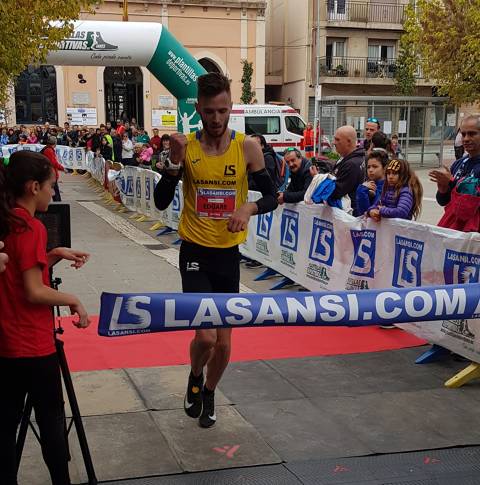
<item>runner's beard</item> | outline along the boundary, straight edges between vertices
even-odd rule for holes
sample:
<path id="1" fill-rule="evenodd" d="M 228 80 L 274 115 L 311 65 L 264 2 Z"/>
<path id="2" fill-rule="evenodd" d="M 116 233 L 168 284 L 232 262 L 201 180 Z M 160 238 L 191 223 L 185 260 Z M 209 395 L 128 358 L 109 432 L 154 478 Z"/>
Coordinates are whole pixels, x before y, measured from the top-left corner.
<path id="1" fill-rule="evenodd" d="M 229 121 L 227 118 L 227 120 L 222 127 L 222 129 L 217 131 L 217 130 L 213 131 L 209 129 L 209 126 L 205 119 L 200 115 L 201 120 L 203 125 L 203 128 L 211 138 L 221 138 L 225 133 L 228 127 L 228 123 Z"/>

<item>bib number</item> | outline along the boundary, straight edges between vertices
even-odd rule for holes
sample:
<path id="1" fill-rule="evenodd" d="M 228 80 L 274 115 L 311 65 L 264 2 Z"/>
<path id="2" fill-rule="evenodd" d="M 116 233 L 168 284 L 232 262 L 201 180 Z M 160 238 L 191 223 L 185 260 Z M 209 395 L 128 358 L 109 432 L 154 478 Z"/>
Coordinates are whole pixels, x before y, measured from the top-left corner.
<path id="1" fill-rule="evenodd" d="M 227 219 L 232 215 L 235 210 L 236 204 L 236 190 L 209 189 L 205 188 L 198 188 L 196 194 L 196 212 L 198 217 L 214 219 Z"/>

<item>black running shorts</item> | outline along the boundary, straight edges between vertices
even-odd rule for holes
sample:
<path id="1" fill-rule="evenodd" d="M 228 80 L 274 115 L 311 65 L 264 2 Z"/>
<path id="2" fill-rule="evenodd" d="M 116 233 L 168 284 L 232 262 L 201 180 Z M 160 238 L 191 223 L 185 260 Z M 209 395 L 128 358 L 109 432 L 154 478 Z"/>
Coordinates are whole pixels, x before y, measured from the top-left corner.
<path id="1" fill-rule="evenodd" d="M 239 293 L 240 271 L 239 265 L 240 257 L 238 246 L 234 246 L 230 248 L 214 248 L 201 246 L 190 242 L 182 241 L 180 250 L 179 263 L 182 282 L 182 288 L 184 293 Z"/>

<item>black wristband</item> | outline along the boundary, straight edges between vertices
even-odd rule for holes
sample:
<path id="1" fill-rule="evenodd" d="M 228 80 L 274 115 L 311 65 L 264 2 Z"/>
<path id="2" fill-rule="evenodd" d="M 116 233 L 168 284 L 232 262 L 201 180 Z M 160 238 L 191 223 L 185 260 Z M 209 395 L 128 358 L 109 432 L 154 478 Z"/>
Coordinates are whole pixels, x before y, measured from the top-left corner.
<path id="1" fill-rule="evenodd" d="M 166 182 L 171 183 L 176 185 L 182 177 L 183 169 L 181 168 L 178 173 L 177 175 L 172 175 L 169 171 L 165 170 L 161 173 L 162 178 L 164 178 Z"/>
<path id="2" fill-rule="evenodd" d="M 266 195 L 260 199 L 255 202 L 257 206 L 257 213 L 258 215 L 267 213 L 272 211 L 276 209 L 278 205 L 278 201 L 277 200 L 274 196 L 270 195 Z"/>

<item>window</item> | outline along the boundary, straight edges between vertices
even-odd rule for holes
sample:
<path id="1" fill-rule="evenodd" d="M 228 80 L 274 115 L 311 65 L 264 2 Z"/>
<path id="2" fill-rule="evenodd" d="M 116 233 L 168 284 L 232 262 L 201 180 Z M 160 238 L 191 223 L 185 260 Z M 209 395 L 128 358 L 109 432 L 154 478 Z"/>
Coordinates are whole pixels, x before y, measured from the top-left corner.
<path id="1" fill-rule="evenodd" d="M 303 136 L 303 132 L 305 128 L 305 124 L 301 118 L 296 116 L 286 116 L 285 118 L 286 128 L 288 132 L 294 133 L 298 135 Z"/>
<path id="2" fill-rule="evenodd" d="M 372 59 L 394 59 L 395 55 L 395 47 L 393 43 L 372 44 L 373 43 L 368 45 L 368 57 Z"/>
<path id="3" fill-rule="evenodd" d="M 31 124 L 48 122 L 57 123 L 57 112 L 56 74 L 53 66 L 42 66 L 36 69 L 32 65 L 20 74 L 16 81 L 15 88 L 16 122 L 19 123 Z"/>
<path id="4" fill-rule="evenodd" d="M 271 135 L 275 135 L 280 133 L 280 117 L 274 116 L 246 116 L 245 119 L 245 133 L 248 135 L 256 134 Z"/>
<path id="5" fill-rule="evenodd" d="M 327 38 L 326 49 L 326 66 L 328 70 L 334 69 L 339 65 L 343 66 L 345 61 L 345 39 L 337 39 Z"/>
<path id="6" fill-rule="evenodd" d="M 369 43 L 368 48 L 367 73 L 368 77 L 381 77 L 379 78 L 393 77 L 396 69 L 395 54 L 395 46 L 394 41 L 383 41 L 385 42 Z"/>
<path id="7" fill-rule="evenodd" d="M 346 0 L 327 0 L 327 6 L 329 15 L 329 19 L 334 19 L 339 17 L 337 16 L 345 15 L 346 11 Z"/>

